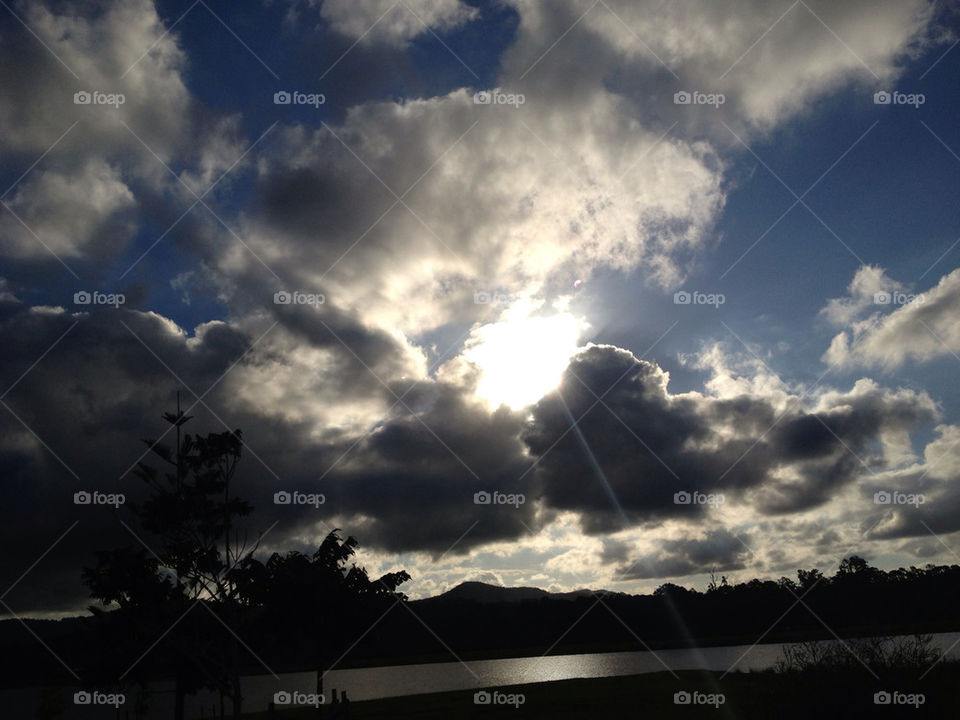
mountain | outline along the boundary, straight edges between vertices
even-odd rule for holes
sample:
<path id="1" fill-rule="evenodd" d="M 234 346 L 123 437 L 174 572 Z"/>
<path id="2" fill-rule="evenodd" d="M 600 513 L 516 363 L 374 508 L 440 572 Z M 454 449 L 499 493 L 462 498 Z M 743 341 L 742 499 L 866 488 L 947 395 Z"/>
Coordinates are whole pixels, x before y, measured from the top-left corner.
<path id="1" fill-rule="evenodd" d="M 437 596 L 416 602 L 436 602 L 446 600 L 464 600 L 487 604 L 492 603 L 515 602 L 544 599 L 573 600 L 580 597 L 590 597 L 595 594 L 605 596 L 616 594 L 605 590 L 597 591 L 583 589 L 570 592 L 556 593 L 533 587 L 502 587 L 476 581 L 464 582 Z"/>

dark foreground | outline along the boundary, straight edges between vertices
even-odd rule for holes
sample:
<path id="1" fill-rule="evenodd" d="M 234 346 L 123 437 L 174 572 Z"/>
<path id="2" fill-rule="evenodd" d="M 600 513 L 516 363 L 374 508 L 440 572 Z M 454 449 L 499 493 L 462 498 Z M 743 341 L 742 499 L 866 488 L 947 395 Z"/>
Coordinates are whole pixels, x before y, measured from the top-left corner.
<path id="1" fill-rule="evenodd" d="M 635 718 L 819 718 L 943 718 L 960 717 L 960 667 L 957 663 L 940 664 L 919 681 L 918 673 L 888 674 L 877 680 L 865 669 L 847 672 L 732 673 L 722 677 L 722 673 L 703 671 L 660 672 L 634 676 L 569 680 L 496 688 L 498 701 L 512 700 L 514 704 L 475 704 L 473 692 L 461 691 L 351 703 L 348 718 L 385 720 L 389 718 L 443 719 L 542 718 L 560 719 Z M 317 719 L 317 710 L 307 709 L 276 711 L 277 720 Z M 267 712 L 244 715 L 252 720 L 266 720 Z M 689 698 L 691 704 L 676 704 L 675 695 L 681 700 Z M 881 701 L 889 698 L 890 704 L 876 704 L 876 693 Z M 321 717 L 331 717 L 329 707 Z"/>

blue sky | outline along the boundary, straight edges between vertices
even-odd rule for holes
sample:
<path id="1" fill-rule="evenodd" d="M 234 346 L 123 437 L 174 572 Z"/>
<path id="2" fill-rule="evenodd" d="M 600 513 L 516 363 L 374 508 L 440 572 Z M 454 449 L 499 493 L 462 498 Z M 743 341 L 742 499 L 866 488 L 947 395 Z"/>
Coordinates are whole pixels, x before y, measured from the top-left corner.
<path id="1" fill-rule="evenodd" d="M 960 54 L 955 10 L 924 0 L 904 2 L 750 2 L 722 9 L 703 2 L 573 2 L 549 8 L 526 0 L 466 3 L 459 0 L 85 3 L 12 3 L 0 13 L 2 37 L 0 259 L 0 330 L 10 351 L 2 360 L 5 497 L 20 519 L 52 506 L 46 525 L 22 527 L 39 555 L 47 537 L 80 516 L 68 499 L 79 486 L 139 492 L 127 472 L 179 388 L 195 407 L 196 431 L 245 428 L 245 488 L 259 510 L 253 529 L 278 521 L 266 549 L 308 546 L 333 526 L 359 536 L 371 571 L 408 568 L 412 596 L 427 596 L 468 578 L 569 590 L 584 585 L 642 592 L 668 581 L 700 586 L 712 568 L 737 578 L 789 576 L 799 567 L 831 568 L 853 551 L 884 567 L 956 560 L 960 498 L 960 404 L 953 391 L 960 366 Z M 82 601 L 75 567 L 117 529 L 99 519 L 80 524 L 74 549 L 43 570 L 64 589 L 59 598 L 23 587 L 22 607 L 59 612 Z M 272 493 L 283 488 L 324 492 L 330 501 L 319 511 L 272 505 Z M 524 494 L 521 507 L 477 507 L 471 498 L 482 489 Z M 121 308 L 75 303 L 81 290 L 124 294 Z M 124 93 L 123 105 L 77 105 L 77 91 Z M 324 94 L 319 106 L 275 104 L 280 91 Z M 922 505 L 875 503 L 879 490 L 925 496 Z M 707 507 L 677 505 L 680 489 L 723 498 Z M 275 292 L 323 295 L 323 304 L 276 304 Z M 922 105 L 876 103 L 877 92 L 923 95 Z M 714 105 L 676 102 L 678 91 L 723 97 Z M 721 296 L 714 304 L 677 303 L 677 292 Z M 876 302 L 878 292 L 919 296 L 910 304 Z"/>

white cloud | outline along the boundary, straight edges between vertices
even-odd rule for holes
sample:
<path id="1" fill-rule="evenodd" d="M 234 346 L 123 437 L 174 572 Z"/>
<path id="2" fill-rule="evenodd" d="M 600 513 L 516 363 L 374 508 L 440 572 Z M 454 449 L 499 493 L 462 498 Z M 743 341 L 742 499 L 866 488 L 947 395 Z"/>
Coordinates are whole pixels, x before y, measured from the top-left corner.
<path id="1" fill-rule="evenodd" d="M 0 230 L 4 237 L 0 253 L 19 258 L 49 257 L 50 252 L 64 259 L 88 254 L 101 255 L 107 251 L 115 251 L 125 244 L 137 227 L 130 212 L 137 206 L 132 192 L 124 182 L 119 169 L 97 159 L 90 159 L 82 167 L 70 171 L 38 170 L 21 184 L 8 204 L 24 224 L 6 212 L 0 222 Z"/>
<path id="2" fill-rule="evenodd" d="M 382 43 L 401 46 L 413 38 L 432 30 L 441 33 L 451 30 L 475 18 L 479 11 L 457 0 L 404 0 L 393 4 L 379 0 L 324 0 L 321 9 L 321 16 L 330 23 L 334 30 L 353 40 L 365 43 Z"/>
<path id="3" fill-rule="evenodd" d="M 183 82 L 188 60 L 176 32 L 170 32 L 151 1 L 123 0 L 109 3 L 23 3 L 22 18 L 36 37 L 25 30 L 11 35 L 0 70 L 0 146 L 5 156 L 27 173 L 9 193 L 11 206 L 57 255 L 77 260 L 70 264 L 82 273 L 82 261 L 105 261 L 125 249 L 125 241 L 138 232 L 139 213 L 172 223 L 189 204 L 171 208 L 170 201 L 191 202 L 195 199 L 185 185 L 200 193 L 239 158 L 248 141 L 241 139 L 240 117 L 224 117 L 206 107 L 204 113 Z M 54 258 L 8 214 L 2 221 L 8 237 L 4 251 L 8 258 L 24 259 L 26 266 L 39 257 Z M 77 92 L 123 96 L 113 104 L 75 104 Z M 198 211 L 178 227 L 212 220 Z"/>
<path id="4" fill-rule="evenodd" d="M 123 0 L 108 4 L 102 12 L 93 16 L 82 11 L 78 4 L 64 6 L 59 14 L 40 3 L 29 3 L 24 20 L 50 51 L 31 38 L 23 61 L 34 66 L 28 78 L 13 72 L 5 80 L 5 98 L 16 104 L 0 103 L 0 130 L 8 148 L 42 152 L 77 118 L 81 124 L 65 140 L 68 145 L 80 136 L 84 142 L 77 146 L 87 153 L 107 153 L 119 147 L 140 147 L 117 121 L 122 119 L 163 158 L 169 159 L 174 148 L 188 139 L 190 94 L 181 77 L 187 59 L 174 34 L 168 32 L 152 3 L 135 0 Z M 125 102 L 118 107 L 73 104 L 76 91 L 125 94 Z"/>
<path id="5" fill-rule="evenodd" d="M 891 295 L 889 304 L 876 305 L 877 311 L 864 319 L 852 321 L 849 329 L 835 336 L 822 360 L 837 367 L 871 367 L 892 370 L 909 361 L 924 362 L 948 355 L 956 356 L 960 350 L 960 268 L 942 277 L 936 286 L 915 296 L 907 294 Z M 866 302 L 861 292 L 858 299 L 847 301 L 831 301 L 827 311 L 837 314 L 836 308 L 843 307 L 839 315 L 844 315 L 850 307 Z M 880 308 L 893 310 L 885 315 Z M 895 304 L 901 298 L 904 304 Z"/>
<path id="6" fill-rule="evenodd" d="M 560 280 L 564 288 L 600 267 L 628 270 L 644 265 L 651 277 L 667 285 L 683 275 L 684 262 L 706 242 L 706 234 L 723 203 L 716 157 L 708 146 L 664 139 L 622 115 L 617 97 L 600 90 L 577 107 L 517 109 L 473 104 L 471 94 L 461 90 L 434 99 L 372 104 L 352 109 L 342 126 L 332 128 L 367 167 L 325 130 L 289 129 L 280 134 L 281 144 L 272 160 L 260 163 L 268 213 L 249 218 L 249 234 L 269 258 L 283 244 L 278 271 L 301 278 L 307 286 L 322 282 L 336 302 L 359 310 L 370 323 L 416 335 L 455 320 L 470 321 L 482 317 L 489 308 L 474 304 L 474 291 L 503 289 L 514 295 L 536 295 Z M 297 200 L 280 191 L 300 179 L 302 195 Z M 399 195 L 415 185 L 403 204 L 390 209 L 395 199 L 379 182 Z M 318 226 L 316 213 L 328 212 L 325 226 Z M 339 178 L 334 188 L 323 180 L 334 173 Z"/>
<path id="7" fill-rule="evenodd" d="M 827 304 L 820 312 L 831 324 L 842 326 L 849 325 L 867 310 L 877 310 L 875 296 L 880 293 L 905 292 L 907 287 L 888 276 L 883 268 L 866 265 L 860 267 L 848 287 L 846 296 L 828 300 Z"/>
<path id="8" fill-rule="evenodd" d="M 521 36 L 506 65 L 508 75 L 524 73 L 581 14 L 583 32 L 575 30 L 539 61 L 546 68 L 564 67 L 560 80 L 573 85 L 569 72 L 601 77 L 613 67 L 629 63 L 650 76 L 648 85 L 658 89 L 645 100 L 659 101 L 659 111 L 669 111 L 673 92 L 682 89 L 726 94 L 726 108 L 747 127 L 766 129 L 809 107 L 813 100 L 852 81 L 878 87 L 899 75 L 902 59 L 915 53 L 934 11 L 932 5 L 921 0 L 876 2 L 861 0 L 839 3 L 817 0 L 796 4 L 789 0 L 740 2 L 734 8 L 691 0 L 672 2 L 615 0 L 592 7 L 589 0 L 566 3 L 563 12 L 533 0 L 514 0 L 522 15 Z M 583 35 L 588 30 L 601 44 L 588 67 L 578 67 L 571 58 L 583 49 Z M 551 70 L 543 69 L 537 80 Z"/>

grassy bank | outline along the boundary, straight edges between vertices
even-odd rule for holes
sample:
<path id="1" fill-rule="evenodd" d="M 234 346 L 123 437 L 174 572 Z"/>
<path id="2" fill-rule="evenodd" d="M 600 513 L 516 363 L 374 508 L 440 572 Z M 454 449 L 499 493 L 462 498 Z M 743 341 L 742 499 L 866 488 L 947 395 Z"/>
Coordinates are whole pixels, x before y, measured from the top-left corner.
<path id="1" fill-rule="evenodd" d="M 423 720 L 517 718 L 585 719 L 590 718 L 677 717 L 760 718 L 960 717 L 960 668 L 955 662 L 938 666 L 921 681 L 917 672 L 875 679 L 864 669 L 849 672 L 733 673 L 721 678 L 722 673 L 701 671 L 662 672 L 631 676 L 569 680 L 496 688 L 503 694 L 523 693 L 524 699 L 522 706 L 474 705 L 472 691 L 459 691 L 350 703 L 351 717 L 360 720 L 410 718 Z M 923 693 L 923 705 L 875 705 L 874 692 Z M 724 701 L 718 708 L 708 704 L 675 705 L 674 694 L 682 691 L 709 694 L 723 693 Z M 318 718 L 315 709 L 277 711 L 278 720 L 302 720 Z M 243 716 L 252 720 L 267 720 L 266 711 Z"/>

